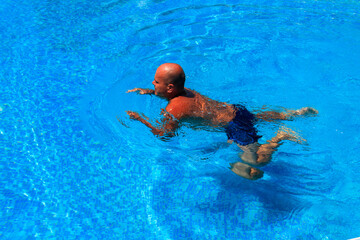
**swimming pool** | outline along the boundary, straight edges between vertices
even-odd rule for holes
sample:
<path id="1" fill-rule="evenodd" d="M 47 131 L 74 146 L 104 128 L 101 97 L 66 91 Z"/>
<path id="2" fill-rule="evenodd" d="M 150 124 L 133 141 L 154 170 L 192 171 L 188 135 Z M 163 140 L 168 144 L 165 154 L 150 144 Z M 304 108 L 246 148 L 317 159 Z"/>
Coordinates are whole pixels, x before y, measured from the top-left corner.
<path id="1" fill-rule="evenodd" d="M 344 239 L 360 237 L 360 214 L 358 209 L 360 193 L 358 173 L 360 142 L 358 132 L 360 125 L 360 113 L 358 101 L 360 97 L 360 4 L 356 1 L 217 1 L 178 3 L 158 0 L 128 1 L 43 1 L 5 0 L 0 3 L 0 58 L 1 62 L 0 129 L 0 239 Z M 163 62 L 176 62 L 182 65 L 187 75 L 187 85 L 214 99 L 231 103 L 242 103 L 254 110 L 263 106 L 295 108 L 311 106 L 319 110 L 319 117 L 298 119 L 288 122 L 258 125 L 264 143 L 282 124 L 295 129 L 308 141 L 308 145 L 298 145 L 291 142 L 284 143 L 275 154 L 272 162 L 263 168 L 265 175 L 260 181 L 249 181 L 236 176 L 227 167 L 238 159 L 236 146 L 225 145 L 226 133 L 181 127 L 177 137 L 164 141 L 154 137 L 146 127 L 127 118 L 124 110 L 136 110 L 156 119 L 166 102 L 153 97 L 124 93 L 132 87 L 150 87 L 156 67 Z"/>

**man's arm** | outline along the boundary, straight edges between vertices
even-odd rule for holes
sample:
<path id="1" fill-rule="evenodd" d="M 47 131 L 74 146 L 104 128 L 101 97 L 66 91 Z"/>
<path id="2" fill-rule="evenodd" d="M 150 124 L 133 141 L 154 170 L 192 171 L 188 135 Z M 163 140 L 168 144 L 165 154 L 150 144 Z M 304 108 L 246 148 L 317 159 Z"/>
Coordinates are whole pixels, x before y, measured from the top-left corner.
<path id="1" fill-rule="evenodd" d="M 142 95 L 147 94 L 154 94 L 155 92 L 155 91 L 151 89 L 135 88 L 134 89 L 128 90 L 127 93 L 133 92 L 137 92 Z"/>
<path id="2" fill-rule="evenodd" d="M 169 136 L 173 136 L 177 127 L 178 127 L 178 121 L 174 120 L 169 113 L 165 113 L 160 127 L 154 127 L 148 120 L 141 116 L 140 115 L 139 113 L 131 111 L 126 111 L 130 118 L 139 121 L 151 129 L 151 132 L 155 135 L 163 136 L 165 135 Z"/>

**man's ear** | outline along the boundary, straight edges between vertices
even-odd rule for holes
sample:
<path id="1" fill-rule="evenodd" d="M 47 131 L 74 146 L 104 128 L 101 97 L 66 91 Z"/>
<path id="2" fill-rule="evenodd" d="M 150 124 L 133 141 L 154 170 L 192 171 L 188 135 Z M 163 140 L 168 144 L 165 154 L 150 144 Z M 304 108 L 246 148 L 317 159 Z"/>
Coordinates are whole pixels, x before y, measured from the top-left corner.
<path id="1" fill-rule="evenodd" d="M 168 84 L 167 87 L 167 91 L 168 93 L 172 93 L 174 90 L 174 86 L 175 88 L 174 84 Z"/>

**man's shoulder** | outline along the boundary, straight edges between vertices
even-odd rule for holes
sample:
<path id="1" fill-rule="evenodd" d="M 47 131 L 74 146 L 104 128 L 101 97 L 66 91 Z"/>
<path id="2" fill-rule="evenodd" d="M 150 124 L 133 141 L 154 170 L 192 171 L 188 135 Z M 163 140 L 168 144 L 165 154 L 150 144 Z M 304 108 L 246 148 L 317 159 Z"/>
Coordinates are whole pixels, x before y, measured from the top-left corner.
<path id="1" fill-rule="evenodd" d="M 179 96 L 175 98 L 174 98 L 169 101 L 168 106 L 170 106 L 174 108 L 183 108 L 185 109 L 190 107 L 195 103 L 195 99 L 194 96 Z"/>
<path id="2" fill-rule="evenodd" d="M 167 104 L 166 111 L 173 115 L 175 118 L 180 119 L 186 115 L 191 107 L 191 101 L 185 97 L 178 97 L 173 99 Z"/>

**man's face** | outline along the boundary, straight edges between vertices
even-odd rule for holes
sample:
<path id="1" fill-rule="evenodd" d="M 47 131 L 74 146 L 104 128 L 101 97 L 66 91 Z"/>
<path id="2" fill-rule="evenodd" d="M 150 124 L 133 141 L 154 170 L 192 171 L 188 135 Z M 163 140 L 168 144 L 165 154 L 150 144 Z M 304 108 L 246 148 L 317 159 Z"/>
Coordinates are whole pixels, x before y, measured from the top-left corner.
<path id="1" fill-rule="evenodd" d="M 168 89 L 167 87 L 168 85 L 167 75 L 162 71 L 157 71 L 155 75 L 154 79 L 152 83 L 154 86 L 155 91 L 155 95 L 162 97 L 165 97 Z"/>

